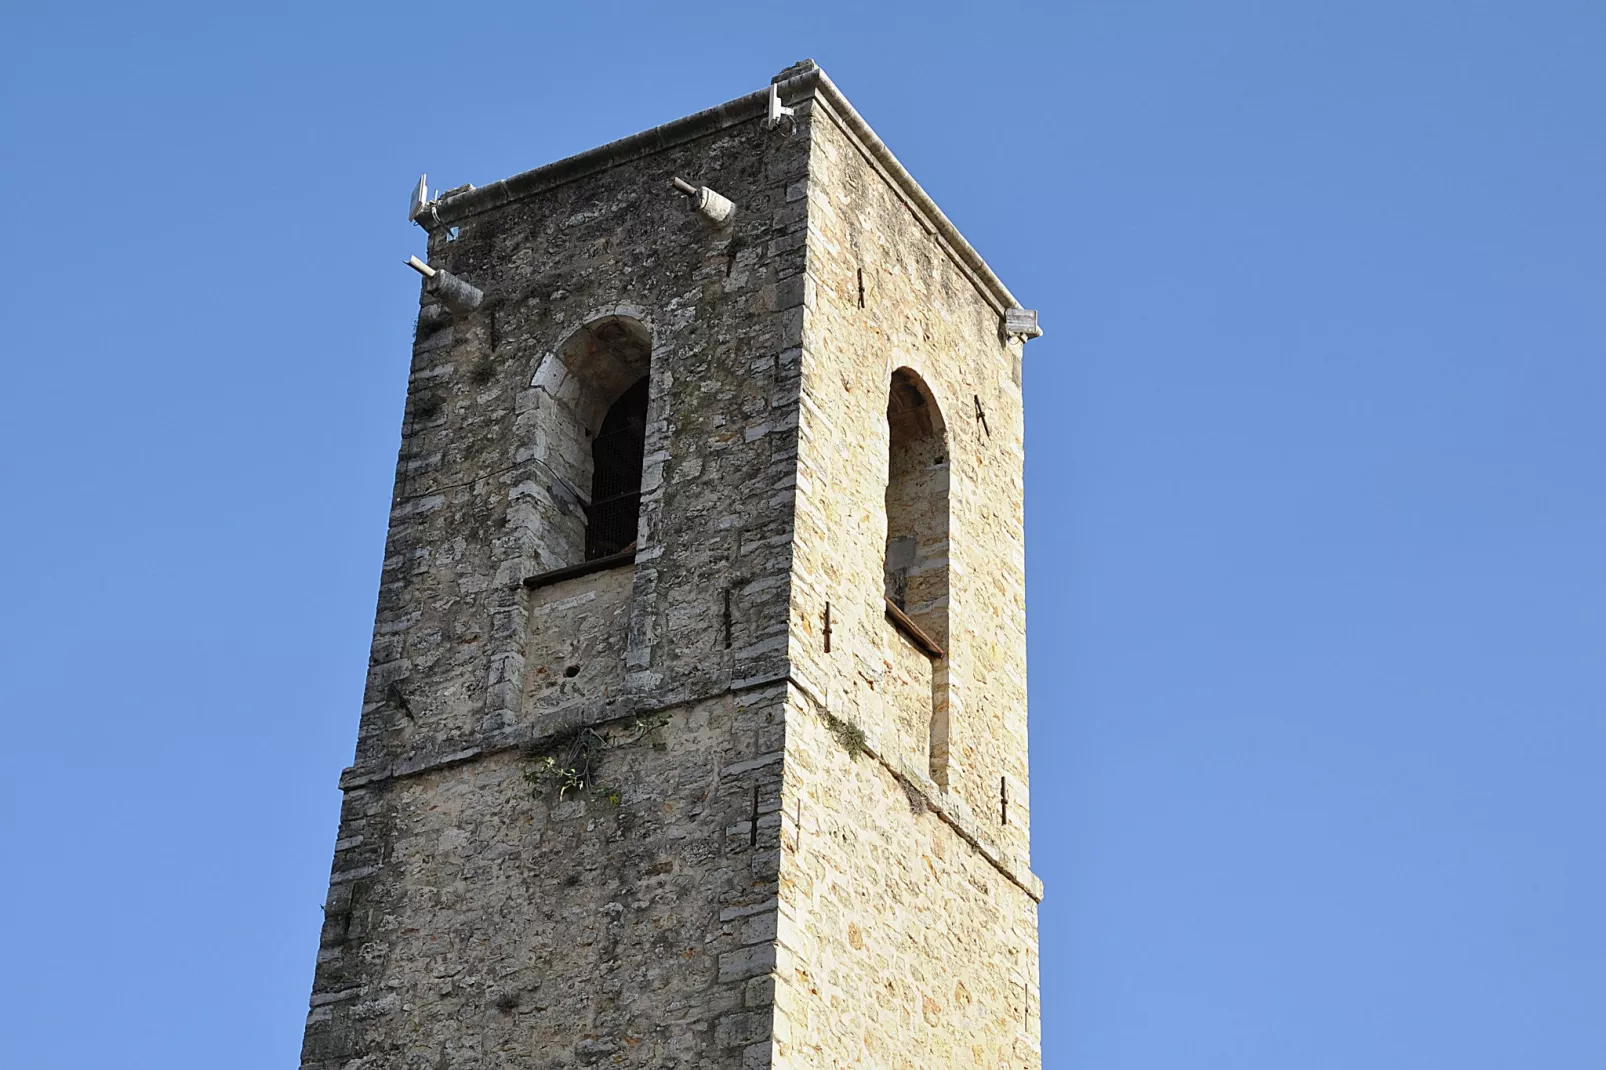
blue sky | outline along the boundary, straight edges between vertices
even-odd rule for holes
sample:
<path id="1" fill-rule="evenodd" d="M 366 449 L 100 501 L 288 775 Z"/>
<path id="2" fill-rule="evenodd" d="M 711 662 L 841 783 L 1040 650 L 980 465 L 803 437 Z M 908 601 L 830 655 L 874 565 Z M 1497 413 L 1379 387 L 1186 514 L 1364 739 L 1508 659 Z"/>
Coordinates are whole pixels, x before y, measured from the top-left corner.
<path id="1" fill-rule="evenodd" d="M 7 207 L 0 473 L 0 708 L 4 721 L 1 1031 L 17 1068 L 294 1066 L 337 813 L 336 775 L 352 754 L 418 285 L 399 261 L 422 247 L 401 206 L 420 170 L 439 186 L 489 181 L 756 89 L 792 60 L 815 57 L 1048 330 L 1027 355 L 1034 866 L 1049 887 L 1042 913 L 1045 1066 L 1112 1070 L 1496 1070 L 1606 1066 L 1606 809 L 1606 494 L 1606 197 L 1606 6 L 1580 2 L 1150 3 L 1051 5 L 445 5 L 9 5 L 0 88 L 0 189 Z"/>

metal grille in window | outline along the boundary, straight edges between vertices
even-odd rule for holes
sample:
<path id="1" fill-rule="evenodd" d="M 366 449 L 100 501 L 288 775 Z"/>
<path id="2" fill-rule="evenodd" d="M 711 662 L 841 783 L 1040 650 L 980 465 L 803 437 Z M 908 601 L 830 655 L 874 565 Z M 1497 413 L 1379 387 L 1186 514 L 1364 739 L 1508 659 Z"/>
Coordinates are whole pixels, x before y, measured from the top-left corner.
<path id="1" fill-rule="evenodd" d="M 587 513 L 586 559 L 591 560 L 624 551 L 636 542 L 641 485 L 647 403 L 647 379 L 643 377 L 620 397 L 609 410 L 592 444 L 594 466 L 591 500 Z"/>

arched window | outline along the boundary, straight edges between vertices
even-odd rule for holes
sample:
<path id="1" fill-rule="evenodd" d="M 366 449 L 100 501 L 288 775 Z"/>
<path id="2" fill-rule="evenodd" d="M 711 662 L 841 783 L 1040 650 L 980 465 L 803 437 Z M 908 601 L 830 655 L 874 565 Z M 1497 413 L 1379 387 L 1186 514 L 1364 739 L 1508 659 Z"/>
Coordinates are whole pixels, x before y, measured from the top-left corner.
<path id="1" fill-rule="evenodd" d="M 889 430 L 888 479 L 885 498 L 887 537 L 884 561 L 884 583 L 889 616 L 933 658 L 930 757 L 932 775 L 940 783 L 946 783 L 948 736 L 946 651 L 949 641 L 949 464 L 943 417 L 927 384 L 909 368 L 895 370 L 890 385 L 887 411 Z"/>
<path id="2" fill-rule="evenodd" d="M 531 381 L 533 403 L 520 418 L 539 465 L 529 493 L 544 511 L 540 522 L 529 524 L 536 537 L 532 547 L 538 572 L 555 572 L 622 553 L 636 542 L 644 463 L 652 337 L 646 324 L 634 316 L 612 314 L 599 317 L 578 328 L 540 362 Z"/>
<path id="3" fill-rule="evenodd" d="M 587 522 L 585 556 L 587 560 L 609 556 L 630 548 L 636 541 L 641 488 L 648 395 L 648 378 L 643 376 L 620 396 L 608 410 L 591 445 L 593 464 L 590 504 L 587 509 Z"/>

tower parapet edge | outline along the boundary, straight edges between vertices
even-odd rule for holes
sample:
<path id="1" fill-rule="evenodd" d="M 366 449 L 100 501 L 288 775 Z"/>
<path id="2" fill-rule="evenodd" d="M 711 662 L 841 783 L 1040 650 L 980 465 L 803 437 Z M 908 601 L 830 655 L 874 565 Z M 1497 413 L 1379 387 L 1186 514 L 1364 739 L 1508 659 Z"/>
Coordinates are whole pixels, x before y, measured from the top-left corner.
<path id="1" fill-rule="evenodd" d="M 484 188 L 463 187 L 422 206 L 430 266 L 483 292 L 474 308 L 422 294 L 356 761 L 341 777 L 345 796 L 302 1058 L 303 1070 L 457 1066 L 1036 1066 L 1036 878 L 1028 871 L 1019 340 L 998 327 L 1014 300 L 812 62 L 779 76 L 783 122 L 763 91 Z M 678 188 L 714 191 L 732 210 L 699 214 Z"/>

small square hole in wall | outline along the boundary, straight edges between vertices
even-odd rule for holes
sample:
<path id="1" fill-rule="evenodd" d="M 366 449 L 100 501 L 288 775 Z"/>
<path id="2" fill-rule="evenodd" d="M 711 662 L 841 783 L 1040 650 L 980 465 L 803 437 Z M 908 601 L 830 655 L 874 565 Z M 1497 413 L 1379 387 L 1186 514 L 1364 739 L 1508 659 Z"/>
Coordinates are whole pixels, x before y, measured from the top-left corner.
<path id="1" fill-rule="evenodd" d="M 451 242 L 457 240 L 459 233 L 459 228 L 454 226 L 449 228 L 445 233 L 446 241 Z"/>

